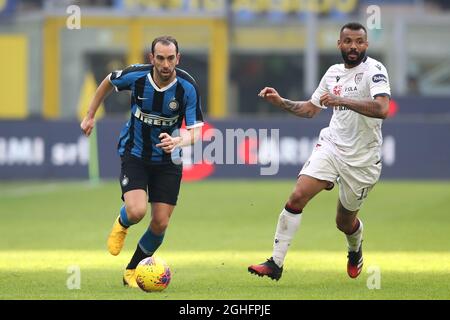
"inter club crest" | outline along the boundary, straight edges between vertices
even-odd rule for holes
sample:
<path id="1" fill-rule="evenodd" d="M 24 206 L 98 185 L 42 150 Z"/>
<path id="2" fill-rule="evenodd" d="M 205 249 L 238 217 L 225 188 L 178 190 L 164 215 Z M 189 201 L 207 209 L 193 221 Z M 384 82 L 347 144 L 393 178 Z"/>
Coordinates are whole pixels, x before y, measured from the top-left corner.
<path id="1" fill-rule="evenodd" d="M 179 108 L 179 104 L 177 100 L 176 99 L 172 99 L 169 103 L 168 106 L 171 111 L 175 111 Z"/>
<path id="2" fill-rule="evenodd" d="M 341 85 L 337 85 L 335 86 L 334 86 L 333 90 L 333 94 L 337 96 L 341 96 L 342 88 L 342 86 Z"/>
<path id="3" fill-rule="evenodd" d="M 129 179 L 125 174 L 122 179 L 121 183 L 123 187 L 127 186 L 129 182 Z"/>

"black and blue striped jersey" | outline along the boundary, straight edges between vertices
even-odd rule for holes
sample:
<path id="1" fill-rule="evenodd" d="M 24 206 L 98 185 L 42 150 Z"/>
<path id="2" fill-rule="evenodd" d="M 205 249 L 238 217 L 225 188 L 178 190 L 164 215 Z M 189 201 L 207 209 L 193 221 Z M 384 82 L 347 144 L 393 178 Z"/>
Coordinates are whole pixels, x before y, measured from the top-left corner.
<path id="1" fill-rule="evenodd" d="M 139 64 L 130 66 L 123 70 L 115 71 L 110 74 L 109 79 L 117 91 L 131 90 L 131 117 L 121 131 L 118 144 L 118 152 L 121 156 L 130 154 L 152 164 L 163 163 L 168 163 L 181 156 L 181 150 L 177 149 L 172 155 L 166 153 L 155 145 L 160 143 L 159 134 L 164 133 L 173 134 L 174 130 L 181 128 L 184 119 L 187 129 L 202 126 L 203 122 L 199 89 L 194 79 L 184 70 L 176 68 L 176 77 L 173 82 L 163 88 L 159 88 L 153 81 L 153 65 L 147 64 Z"/>

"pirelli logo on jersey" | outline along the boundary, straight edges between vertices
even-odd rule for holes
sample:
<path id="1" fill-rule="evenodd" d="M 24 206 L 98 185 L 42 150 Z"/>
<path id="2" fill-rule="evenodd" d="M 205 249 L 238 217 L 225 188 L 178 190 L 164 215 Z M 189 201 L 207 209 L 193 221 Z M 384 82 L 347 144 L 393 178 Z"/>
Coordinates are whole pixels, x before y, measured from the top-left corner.
<path id="1" fill-rule="evenodd" d="M 178 115 L 170 118 L 155 115 L 144 113 L 138 108 L 137 108 L 134 114 L 134 116 L 144 123 L 151 125 L 158 126 L 172 126 L 177 123 L 179 117 Z"/>

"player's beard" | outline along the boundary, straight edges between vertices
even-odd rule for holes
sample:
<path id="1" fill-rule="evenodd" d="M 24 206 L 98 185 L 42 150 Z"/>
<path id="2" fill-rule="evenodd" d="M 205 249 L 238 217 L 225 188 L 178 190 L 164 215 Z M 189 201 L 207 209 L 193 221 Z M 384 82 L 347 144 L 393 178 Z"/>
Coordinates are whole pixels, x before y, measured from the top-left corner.
<path id="1" fill-rule="evenodd" d="M 162 70 L 163 72 L 162 68 L 161 70 L 157 70 L 158 75 L 160 79 L 164 82 L 166 82 L 170 80 L 173 75 L 174 71 L 169 69 L 165 70 L 168 73 L 163 73 Z"/>
<path id="2" fill-rule="evenodd" d="M 352 54 L 357 54 L 357 52 L 356 51 L 352 51 L 346 52 L 343 50 L 341 50 L 342 57 L 346 65 L 353 67 L 359 65 L 366 55 L 366 51 L 365 50 L 360 52 L 358 55 L 357 59 L 353 60 L 349 59 L 348 55 L 354 53 Z"/>

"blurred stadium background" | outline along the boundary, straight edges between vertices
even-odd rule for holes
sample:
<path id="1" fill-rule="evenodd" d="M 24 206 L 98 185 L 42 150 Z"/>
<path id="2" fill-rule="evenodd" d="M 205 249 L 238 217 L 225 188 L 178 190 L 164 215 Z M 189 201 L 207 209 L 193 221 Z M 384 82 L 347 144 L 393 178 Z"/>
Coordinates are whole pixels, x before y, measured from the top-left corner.
<path id="1" fill-rule="evenodd" d="M 179 40 L 182 54 L 181 67 L 194 75 L 200 85 L 204 111 L 210 125 L 221 130 L 225 128 L 280 128 L 280 174 L 275 178 L 291 178 L 308 157 L 317 131 L 328 122 L 331 113 L 323 112 L 319 118 L 311 121 L 300 121 L 258 99 L 257 94 L 265 85 L 276 87 L 282 95 L 294 99 L 308 99 L 327 68 L 341 59 L 336 44 L 339 27 L 347 21 L 373 22 L 374 12 L 369 5 L 377 5 L 380 11 L 379 28 L 369 30 L 370 47 L 368 54 L 384 63 L 389 71 L 393 95 L 390 120 L 385 121 L 384 178 L 450 178 L 450 149 L 442 146 L 442 139 L 449 136 L 450 56 L 450 12 L 445 1 L 369 1 L 347 0 L 264 1 L 182 0 L 165 1 L 147 0 L 87 1 L 0 1 L 1 68 L 3 75 L 0 86 L 3 99 L 0 108 L 0 179 L 35 178 L 82 178 L 88 175 L 88 142 L 79 133 L 77 121 L 84 114 L 99 82 L 110 72 L 130 64 L 146 62 L 150 41 L 160 34 L 171 34 Z M 100 177 L 116 178 L 118 161 L 115 151 L 117 135 L 124 120 L 128 118 L 129 98 L 127 93 L 111 94 L 100 111 L 99 139 Z M 226 165 L 213 168 L 201 175 L 202 168 L 193 171 L 193 177 L 255 177 L 259 172 L 251 167 Z M 236 147 L 237 156 L 243 161 L 258 161 L 269 147 L 254 148 L 250 137 Z"/>
<path id="2" fill-rule="evenodd" d="M 405 0 L 379 1 L 359 0 L 166 0 L 0 0 L 0 160 L 0 213 L 5 223 L 0 223 L 0 298 L 121 298 L 124 293 L 114 289 L 126 256 L 120 264 L 105 255 L 104 240 L 120 204 L 118 183 L 119 165 L 116 146 L 119 130 L 128 118 L 129 98 L 128 93 L 112 94 L 100 109 L 97 135 L 88 139 L 81 135 L 79 120 L 85 112 L 98 84 L 108 73 L 134 63 L 145 63 L 152 38 L 166 33 L 177 37 L 182 55 L 180 67 L 191 73 L 199 83 L 208 129 L 279 129 L 279 143 L 275 146 L 250 135 L 233 145 L 238 164 L 191 163 L 187 152 L 184 180 L 189 182 L 182 186 L 181 201 L 162 252 L 179 266 L 180 281 L 165 297 L 181 299 L 236 298 L 264 299 L 339 298 L 449 298 L 450 249 L 450 147 L 450 6 L 447 1 Z M 209 286 L 200 286 L 198 295 L 189 289 L 196 278 L 203 282 L 220 280 L 215 274 L 211 279 L 201 278 L 192 264 L 203 262 L 214 266 L 214 250 L 219 250 L 217 258 L 226 272 L 244 273 L 247 264 L 268 255 L 279 209 L 288 195 L 298 171 L 309 156 L 320 129 L 327 125 L 332 112 L 326 111 L 313 120 L 297 119 L 272 107 L 256 96 L 263 86 L 273 86 L 284 96 L 294 100 L 308 99 L 328 67 L 341 60 L 336 44 L 340 27 L 348 21 L 371 22 L 379 8 L 381 28 L 369 29 L 369 55 L 384 63 L 389 73 L 392 91 L 390 115 L 383 125 L 385 141 L 383 148 L 384 167 L 381 181 L 363 209 L 365 219 L 369 220 L 367 243 L 383 270 L 390 270 L 385 253 L 394 260 L 409 252 L 391 273 L 395 289 L 378 296 L 367 291 L 364 280 L 352 288 L 336 269 L 326 270 L 333 294 L 327 295 L 319 274 L 313 272 L 310 280 L 292 278 L 292 283 L 302 282 L 304 291 L 284 289 L 287 295 L 277 295 L 276 285 L 262 292 L 245 290 L 259 285 L 244 275 L 236 291 L 222 291 L 215 295 Z M 291 277 L 295 276 L 295 256 L 306 250 L 319 262 L 322 251 L 345 252 L 344 241 L 334 229 L 333 221 L 336 193 L 319 196 L 321 204 L 311 208 L 312 214 L 291 255 Z M 91 282 L 82 295 L 65 289 L 66 267 L 71 263 L 78 264 L 94 277 L 102 269 L 102 284 Z M 279 163 L 279 174 L 261 177 L 260 170 L 269 160 Z M 19 276 L 33 284 L 32 289 L 12 288 L 9 281 Z M 15 275 L 10 273 L 10 258 L 21 266 Z M 202 230 L 195 237 L 183 228 L 187 225 Z M 128 241 L 129 252 L 140 235 L 137 231 Z M 396 241 L 393 246 L 383 237 L 385 229 Z M 91 263 L 84 266 L 83 257 L 87 251 Z M 48 281 L 57 281 L 59 290 L 49 287 Z M 183 249 L 193 253 L 194 259 L 188 254 L 177 256 Z M 313 231 L 323 227 L 323 238 Z M 421 291 L 431 277 L 433 285 Z M 93 263 L 94 256 L 102 256 L 98 264 Z M 418 275 L 412 283 L 408 273 Z M 202 261 L 201 251 L 210 255 Z M 183 284 L 180 275 L 191 280 Z M 227 265 L 238 263 L 236 270 Z M 258 230 L 248 229 L 254 223 Z"/>

